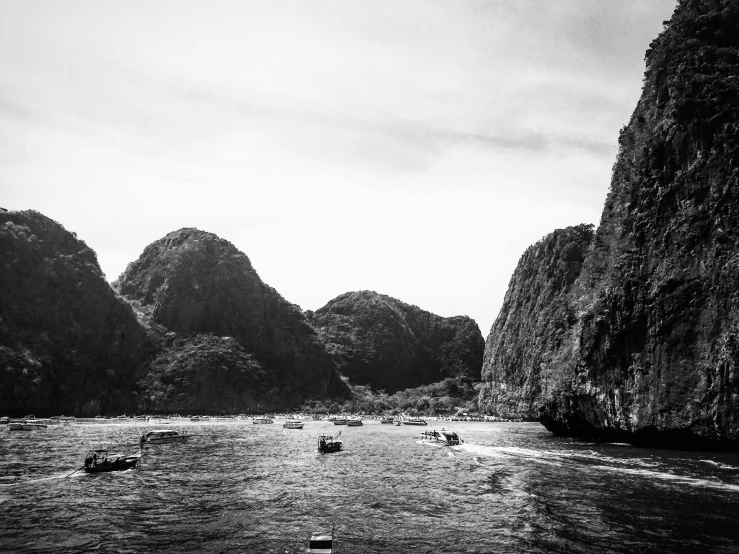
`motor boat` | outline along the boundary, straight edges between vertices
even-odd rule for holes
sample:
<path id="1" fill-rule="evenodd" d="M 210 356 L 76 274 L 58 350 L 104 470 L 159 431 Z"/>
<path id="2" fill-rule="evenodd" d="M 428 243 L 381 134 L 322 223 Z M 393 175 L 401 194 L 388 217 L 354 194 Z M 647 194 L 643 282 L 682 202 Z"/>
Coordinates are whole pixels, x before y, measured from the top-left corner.
<path id="1" fill-rule="evenodd" d="M 253 418 L 252 423 L 255 424 L 270 424 L 274 423 L 274 422 L 271 418 L 263 417 L 261 418 Z"/>
<path id="2" fill-rule="evenodd" d="M 346 423 L 349 426 L 362 426 L 363 424 L 362 420 L 359 418 L 347 418 Z"/>
<path id="3" fill-rule="evenodd" d="M 304 423 L 300 421 L 294 420 L 287 420 L 283 425 L 284 428 L 291 429 L 303 429 L 304 425 Z"/>
<path id="4" fill-rule="evenodd" d="M 402 419 L 402 423 L 406 425 L 411 425 L 424 426 L 428 425 L 426 421 L 420 418 L 407 418 L 403 420 Z"/>
<path id="5" fill-rule="evenodd" d="M 142 455 L 141 451 L 137 454 L 124 456 L 120 455 L 113 455 L 109 456 L 106 449 L 92 450 L 85 459 L 84 467 L 84 471 L 88 473 L 110 472 L 131 469 L 135 467 Z"/>
<path id="6" fill-rule="evenodd" d="M 434 430 L 422 432 L 421 435 L 422 440 L 444 445 L 449 446 L 458 446 L 464 442 L 456 432 L 448 431 L 443 428 L 439 431 Z"/>
<path id="7" fill-rule="evenodd" d="M 335 437 L 328 435 L 320 435 L 318 438 L 318 451 L 321 453 L 330 453 L 337 452 L 341 450 L 343 446 L 343 441 L 341 441 L 339 437 L 340 433 Z"/>
<path id="8" fill-rule="evenodd" d="M 180 442 L 185 441 L 189 436 L 185 434 L 181 434 L 177 431 L 172 429 L 166 429 L 162 430 L 155 430 L 142 434 L 140 441 L 141 445 L 148 443 L 161 443 Z"/>

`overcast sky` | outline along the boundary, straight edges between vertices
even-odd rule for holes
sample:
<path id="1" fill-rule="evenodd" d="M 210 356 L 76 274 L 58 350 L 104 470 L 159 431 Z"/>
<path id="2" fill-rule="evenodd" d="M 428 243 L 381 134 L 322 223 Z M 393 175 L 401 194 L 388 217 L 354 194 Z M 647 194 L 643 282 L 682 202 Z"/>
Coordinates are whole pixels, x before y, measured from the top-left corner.
<path id="1" fill-rule="evenodd" d="M 511 274 L 524 250 L 556 228 L 599 221 L 616 155 L 618 131 L 627 122 L 641 92 L 645 50 L 671 16 L 676 0 L 302 1 L 1 1 L 0 6 L 0 206 L 10 209 L 35 209 L 60 222 L 95 250 L 106 277 L 112 281 L 155 240 L 176 229 L 190 226 L 215 233 L 246 253 L 263 280 L 302 309 L 317 309 L 343 292 L 371 289 L 443 316 L 473 316 L 485 337 L 501 307 Z"/>

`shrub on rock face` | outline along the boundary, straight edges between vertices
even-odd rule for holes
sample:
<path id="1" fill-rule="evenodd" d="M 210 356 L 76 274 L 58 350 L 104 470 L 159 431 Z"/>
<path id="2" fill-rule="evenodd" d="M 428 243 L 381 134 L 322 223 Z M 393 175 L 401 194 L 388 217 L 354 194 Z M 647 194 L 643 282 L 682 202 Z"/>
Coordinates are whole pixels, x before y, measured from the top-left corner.
<path id="1" fill-rule="evenodd" d="M 153 412 L 229 413 L 264 411 L 271 409 L 278 397 L 279 392 L 274 389 L 275 383 L 271 376 L 254 357 L 250 354 L 233 338 L 208 335 L 198 335 L 185 339 L 175 339 L 173 344 L 161 351 L 151 364 L 149 372 L 140 382 L 140 404 L 143 410 Z"/>
<path id="2" fill-rule="evenodd" d="M 74 235 L 52 220 L 34 211 L 12 212 L 0 211 L 0 367 L 4 373 L 0 381 L 0 405 L 5 411 L 49 413 L 82 413 L 88 410 L 124 411 L 132 409 L 133 382 L 140 371 L 151 346 L 131 307 L 111 289 L 98 265 L 95 253 Z"/>
<path id="3" fill-rule="evenodd" d="M 475 321 L 465 316 L 443 318 L 392 298 L 368 290 L 342 294 L 315 312 L 308 312 L 310 320 L 339 361 L 341 371 L 356 384 L 370 384 L 373 389 L 391 392 L 439 381 L 449 377 L 465 376 L 479 381 L 484 342 Z"/>
<path id="4" fill-rule="evenodd" d="M 141 309 L 151 322 L 184 337 L 201 334 L 233 337 L 246 352 L 253 354 L 286 398 L 324 397 L 329 394 L 341 394 L 346 391 L 337 375 L 334 359 L 298 307 L 289 303 L 273 289 L 262 282 L 246 255 L 239 251 L 230 243 L 212 234 L 194 229 L 180 229 L 149 245 L 137 261 L 131 263 L 115 285 L 123 296 Z"/>

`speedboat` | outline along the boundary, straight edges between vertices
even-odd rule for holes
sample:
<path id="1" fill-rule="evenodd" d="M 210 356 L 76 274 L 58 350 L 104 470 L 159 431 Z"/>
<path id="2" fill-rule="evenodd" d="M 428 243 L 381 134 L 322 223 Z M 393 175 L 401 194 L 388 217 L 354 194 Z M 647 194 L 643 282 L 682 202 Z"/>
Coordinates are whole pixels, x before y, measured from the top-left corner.
<path id="1" fill-rule="evenodd" d="M 118 455 L 108 456 L 107 450 L 102 449 L 91 451 L 85 460 L 84 467 L 84 471 L 88 473 L 108 472 L 125 470 L 134 468 L 141 457 L 142 453 L 124 456 Z"/>
<path id="2" fill-rule="evenodd" d="M 419 425 L 426 426 L 427 422 L 424 420 L 420 418 L 407 418 L 403 420 L 402 419 L 402 423 L 406 425 Z"/>
<path id="3" fill-rule="evenodd" d="M 294 420 L 287 420 L 283 425 L 284 428 L 291 429 L 303 429 L 304 423 L 300 421 Z"/>
<path id="4" fill-rule="evenodd" d="M 443 428 L 439 431 L 434 430 L 421 433 L 422 440 L 450 446 L 458 446 L 464 442 L 456 432 L 448 431 Z"/>
<path id="5" fill-rule="evenodd" d="M 309 546 L 307 550 L 307 554 L 332 554 L 333 550 L 333 529 L 330 531 L 319 532 L 311 535 Z"/>
<path id="6" fill-rule="evenodd" d="M 339 439 L 340 432 L 335 438 L 329 435 L 320 435 L 318 438 L 318 451 L 321 453 L 330 453 L 337 452 L 341 450 L 344 442 Z"/>
<path id="7" fill-rule="evenodd" d="M 363 424 L 362 420 L 359 418 L 348 418 L 345 423 L 349 426 L 362 426 Z"/>
<path id="8" fill-rule="evenodd" d="M 334 419 L 333 423 L 336 425 L 347 425 L 347 419 L 342 417 L 343 418 L 338 417 Z"/>
<path id="9" fill-rule="evenodd" d="M 182 434 L 175 430 L 169 429 L 163 430 L 155 430 L 142 434 L 140 441 L 141 445 L 148 442 L 151 443 L 161 443 L 180 442 L 185 441 L 188 437 L 188 435 Z"/>
<path id="10" fill-rule="evenodd" d="M 172 423 L 168 420 L 170 419 L 158 418 L 154 418 L 148 417 L 150 418 L 147 418 L 148 423 L 153 425 L 156 424 L 168 424 Z"/>
<path id="11" fill-rule="evenodd" d="M 46 422 L 39 420 L 26 420 L 13 422 L 8 423 L 8 430 L 31 430 L 39 428 L 46 428 L 47 426 Z"/>
<path id="12" fill-rule="evenodd" d="M 271 424 L 275 422 L 270 418 L 264 417 L 260 418 L 253 418 L 253 421 L 252 419 L 253 424 Z"/>

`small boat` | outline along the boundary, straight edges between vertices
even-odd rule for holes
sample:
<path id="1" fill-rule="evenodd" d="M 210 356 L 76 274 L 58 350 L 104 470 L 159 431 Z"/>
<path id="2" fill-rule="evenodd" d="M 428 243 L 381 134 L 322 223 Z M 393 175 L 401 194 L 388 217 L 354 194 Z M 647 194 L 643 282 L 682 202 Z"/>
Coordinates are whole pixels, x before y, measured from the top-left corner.
<path id="1" fill-rule="evenodd" d="M 392 417 L 385 417 L 381 418 L 381 424 L 393 424 L 394 420 Z"/>
<path id="2" fill-rule="evenodd" d="M 303 429 L 304 423 L 300 421 L 294 420 L 287 420 L 283 425 L 284 428 L 291 429 Z"/>
<path id="3" fill-rule="evenodd" d="M 143 443 L 159 443 L 180 442 L 185 441 L 189 435 L 181 434 L 176 430 L 168 429 L 165 430 L 155 430 L 145 433 L 141 436 L 140 443 L 143 447 Z"/>
<path id="4" fill-rule="evenodd" d="M 252 421 L 253 424 L 271 424 L 275 422 L 270 418 L 264 417 L 262 418 L 253 418 Z"/>
<path id="5" fill-rule="evenodd" d="M 95 450 L 90 452 L 85 460 L 84 467 L 84 471 L 88 473 L 93 473 L 119 471 L 134 468 L 142 455 L 141 451 L 137 454 L 133 455 L 123 456 L 117 455 L 109 457 L 106 449 Z"/>
<path id="6" fill-rule="evenodd" d="M 348 418 L 345 423 L 349 426 L 362 426 L 363 424 L 362 420 L 359 418 Z"/>
<path id="7" fill-rule="evenodd" d="M 47 424 L 43 421 L 39 420 L 26 420 L 22 421 L 17 421 L 8 423 L 8 430 L 31 430 L 39 428 L 46 428 Z"/>
<path id="8" fill-rule="evenodd" d="M 402 419 L 402 423 L 406 425 L 420 425 L 424 426 L 428 425 L 426 421 L 420 418 L 408 418 L 403 420 Z"/>
<path id="9" fill-rule="evenodd" d="M 345 418 L 340 418 L 338 417 L 334 419 L 333 422 L 336 425 L 347 425 L 347 419 Z"/>
<path id="10" fill-rule="evenodd" d="M 343 445 L 343 441 L 339 440 L 340 432 L 335 438 L 329 435 L 320 435 L 318 438 L 318 451 L 321 453 L 331 453 L 340 451 Z"/>
<path id="11" fill-rule="evenodd" d="M 422 440 L 450 446 L 458 446 L 464 442 L 458 435 L 457 433 L 450 431 L 446 431 L 443 427 L 439 433 L 435 430 L 431 431 L 426 431 L 421 433 Z"/>
<path id="12" fill-rule="evenodd" d="M 333 529 L 330 531 L 325 531 L 312 534 L 310 539 L 309 546 L 307 550 L 307 554 L 333 554 Z"/>
<path id="13" fill-rule="evenodd" d="M 171 423 L 168 419 L 160 418 L 154 418 L 148 417 L 150 418 L 147 418 L 148 423 L 153 425 L 156 424 L 160 424 L 158 425 L 165 424 L 171 424 Z"/>

